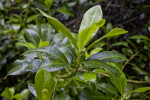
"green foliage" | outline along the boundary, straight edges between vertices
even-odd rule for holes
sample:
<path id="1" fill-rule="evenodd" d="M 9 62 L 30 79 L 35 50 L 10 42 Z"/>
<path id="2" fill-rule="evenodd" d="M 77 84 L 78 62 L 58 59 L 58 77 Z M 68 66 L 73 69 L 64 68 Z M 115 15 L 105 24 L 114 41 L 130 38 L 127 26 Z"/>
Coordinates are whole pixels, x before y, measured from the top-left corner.
<path id="1" fill-rule="evenodd" d="M 79 30 L 78 34 L 70 32 L 62 23 L 53 17 L 49 15 L 51 11 L 49 10 L 53 4 L 53 0 L 46 0 L 44 1 L 40 0 L 41 4 L 48 10 L 48 14 L 42 10 L 38 9 L 43 16 L 46 17 L 49 23 L 45 24 L 45 21 L 37 17 L 36 24 L 38 25 L 31 25 L 27 28 L 23 29 L 21 38 L 19 41 L 18 46 L 24 46 L 29 49 L 22 54 L 22 58 L 16 61 L 12 64 L 13 68 L 8 72 L 7 76 L 12 75 L 18 75 L 23 74 L 28 72 L 29 78 L 31 74 L 35 75 L 35 84 L 31 84 L 33 80 L 29 80 L 28 87 L 32 94 L 40 100 L 57 100 L 61 99 L 72 100 L 72 99 L 77 100 L 124 100 L 130 94 L 134 92 L 144 92 L 150 89 L 149 87 L 137 89 L 127 93 L 124 97 L 126 91 L 127 85 L 127 79 L 125 74 L 122 69 L 126 66 L 131 58 L 127 59 L 128 56 L 132 56 L 133 51 L 129 49 L 130 44 L 135 48 L 134 51 L 138 50 L 133 42 L 129 39 L 138 39 L 137 43 L 145 43 L 145 49 L 148 50 L 149 46 L 149 38 L 147 37 L 134 36 L 129 38 L 127 42 L 121 42 L 117 44 L 112 45 L 111 47 L 122 45 L 127 46 L 122 50 L 129 51 L 124 54 L 119 53 L 113 50 L 101 51 L 106 49 L 101 47 L 106 44 L 101 41 L 101 40 L 106 38 L 107 40 L 106 46 L 108 47 L 108 42 L 110 39 L 110 37 L 122 34 L 127 33 L 127 31 L 123 29 L 119 28 L 115 28 L 109 23 L 105 28 L 105 19 L 103 19 L 103 14 L 100 6 L 98 5 L 91 8 L 84 14 Z M 16 99 L 23 99 L 29 93 L 24 91 L 19 94 L 14 95 L 14 90 L 6 88 L 1 95 L 6 98 L 11 99 L 15 98 Z M 98 31 L 101 26 L 104 31 L 105 35 L 93 42 L 91 41 Z M 25 20 L 24 27 L 26 23 L 30 23 L 35 17 L 39 16 L 39 14 L 29 18 Z M 57 11 L 73 16 L 71 12 L 64 10 L 60 9 Z M 58 32 L 60 33 L 56 33 L 55 30 Z"/>
<path id="2" fill-rule="evenodd" d="M 1 93 L 1 97 L 2 96 L 10 100 L 16 99 L 17 100 L 21 100 L 25 98 L 30 92 L 29 89 L 25 89 L 23 90 L 19 93 L 15 94 L 15 92 L 14 87 L 10 88 L 7 88 L 6 86 L 5 90 Z"/>
<path id="3" fill-rule="evenodd" d="M 52 96 L 54 86 L 55 82 L 53 78 L 49 72 L 46 70 L 42 69 L 38 71 L 35 77 L 35 88 L 37 96 L 39 100 L 49 100 Z"/>

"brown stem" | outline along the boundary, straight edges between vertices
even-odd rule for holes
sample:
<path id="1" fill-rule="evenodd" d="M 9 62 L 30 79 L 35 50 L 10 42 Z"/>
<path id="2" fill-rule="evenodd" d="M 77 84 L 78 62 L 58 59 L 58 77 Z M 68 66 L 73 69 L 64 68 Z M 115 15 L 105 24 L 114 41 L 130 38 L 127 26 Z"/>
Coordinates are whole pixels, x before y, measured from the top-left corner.
<path id="1" fill-rule="evenodd" d="M 128 65 L 129 63 L 134 57 L 138 55 L 138 54 L 142 49 L 138 51 L 129 58 L 127 62 L 123 65 L 122 70 L 126 67 L 127 63 Z"/>
<path id="2" fill-rule="evenodd" d="M 150 83 L 150 82 L 146 81 L 140 81 L 127 79 L 127 82 L 134 83 L 140 83 L 138 84 L 146 83 Z M 103 76 L 109 77 L 109 75 L 104 73 L 96 73 Z M 88 71 L 84 69 L 80 69 L 79 71 L 89 73 L 87 72 L 91 72 L 93 71 Z"/>

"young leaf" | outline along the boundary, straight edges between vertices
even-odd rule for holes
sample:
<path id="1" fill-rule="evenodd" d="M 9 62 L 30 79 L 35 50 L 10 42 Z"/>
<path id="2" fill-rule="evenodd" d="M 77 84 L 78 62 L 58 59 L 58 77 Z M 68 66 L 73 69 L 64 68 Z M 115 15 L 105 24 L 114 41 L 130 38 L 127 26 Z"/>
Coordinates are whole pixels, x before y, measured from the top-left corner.
<path id="1" fill-rule="evenodd" d="M 104 61 L 105 62 L 120 62 L 127 61 L 127 58 L 123 55 L 119 53 L 116 51 L 103 51 L 105 52 L 101 52 L 93 55 L 88 58 L 90 60 L 95 60 L 95 59 Z"/>
<path id="2" fill-rule="evenodd" d="M 42 100 L 50 100 L 49 95 L 49 91 L 47 89 L 43 89 L 42 92 Z"/>
<path id="3" fill-rule="evenodd" d="M 1 96 L 7 98 L 7 99 L 11 99 L 13 95 L 12 94 L 11 92 L 10 94 L 10 89 L 6 87 L 5 89 L 1 94 Z"/>
<path id="4" fill-rule="evenodd" d="M 98 28 L 104 25 L 105 21 L 104 19 L 101 20 L 95 23 L 90 27 L 86 28 L 79 33 L 78 40 L 78 45 L 79 51 L 83 51 L 82 50 L 84 47 L 86 43 L 87 45 L 87 42 L 91 36 L 95 31 L 97 31 Z"/>
<path id="5" fill-rule="evenodd" d="M 48 46 L 49 45 L 49 41 L 44 41 L 43 43 L 41 40 L 38 47 L 40 48 L 41 47 Z"/>
<path id="6" fill-rule="evenodd" d="M 24 46 L 28 48 L 29 49 L 35 49 L 36 47 L 36 45 L 32 43 L 18 43 L 17 46 Z"/>
<path id="7" fill-rule="evenodd" d="M 101 20 L 103 15 L 102 12 L 101 8 L 98 4 L 97 6 L 95 6 L 89 9 L 84 15 L 80 26 L 79 33 L 86 28 L 90 27 L 97 22 Z"/>
<path id="8" fill-rule="evenodd" d="M 124 98 L 124 99 L 130 94 L 136 92 L 144 92 L 150 90 L 150 87 L 141 87 L 143 88 L 139 88 L 130 92 L 128 92 Z"/>
<path id="9" fill-rule="evenodd" d="M 47 89 L 48 93 L 46 96 L 48 96 L 49 100 L 52 96 L 53 90 L 55 82 L 53 78 L 49 72 L 46 70 L 42 69 L 38 71 L 35 77 L 35 88 L 37 96 L 39 100 L 42 100 L 42 93 L 43 89 Z"/>
<path id="10" fill-rule="evenodd" d="M 95 82 L 97 77 L 95 73 L 84 73 L 83 75 L 83 79 L 86 81 L 90 81 Z"/>
<path id="11" fill-rule="evenodd" d="M 88 50 L 92 48 L 97 44 L 103 39 L 109 37 L 118 35 L 123 34 L 129 32 L 125 30 L 120 28 L 114 28 L 114 29 L 99 39 L 97 40 L 87 47 L 87 51 Z"/>
<path id="12" fill-rule="evenodd" d="M 82 30 L 83 31 L 85 29 L 90 27 L 97 22 L 101 20 L 102 20 L 103 15 L 102 12 L 101 8 L 98 4 L 97 6 L 95 6 L 89 9 L 84 15 L 80 26 L 78 34 L 79 32 L 80 34 Z M 89 38 L 88 36 L 88 40 L 87 40 L 85 45 L 87 45 L 92 39 L 95 35 L 97 33 L 98 29 L 97 30 L 96 29 L 94 33 L 89 33 L 91 34 Z M 85 32 L 84 34 L 86 34 Z M 103 21 L 104 23 L 104 20 Z"/>
<path id="13" fill-rule="evenodd" d="M 91 56 L 101 51 L 103 48 L 94 48 L 96 49 L 92 49 L 90 53 L 90 57 Z"/>
<path id="14" fill-rule="evenodd" d="M 39 9 L 38 9 L 43 16 L 47 17 L 47 18 L 52 26 L 54 28 L 59 32 L 64 34 L 64 35 L 68 37 L 73 44 L 76 49 L 77 49 L 77 44 L 75 40 L 67 28 L 60 22 L 54 18 L 50 16 L 43 11 Z"/>

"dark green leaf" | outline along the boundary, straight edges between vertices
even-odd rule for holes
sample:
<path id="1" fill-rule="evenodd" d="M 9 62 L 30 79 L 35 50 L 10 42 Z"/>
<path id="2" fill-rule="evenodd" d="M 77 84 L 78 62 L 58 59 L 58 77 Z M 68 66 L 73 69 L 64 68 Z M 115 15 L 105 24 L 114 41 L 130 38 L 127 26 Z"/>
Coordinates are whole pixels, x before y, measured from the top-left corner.
<path id="1" fill-rule="evenodd" d="M 43 11 L 38 9 L 43 16 L 47 17 L 50 23 L 53 27 L 54 28 L 59 32 L 64 34 L 64 35 L 68 37 L 73 44 L 76 49 L 77 49 L 77 44 L 75 40 L 67 28 L 60 22 L 54 18 L 50 16 Z"/>
<path id="2" fill-rule="evenodd" d="M 37 97 L 37 95 L 35 89 L 35 85 L 31 83 L 28 83 L 28 87 L 31 93 L 36 97 Z"/>
<path id="3" fill-rule="evenodd" d="M 121 54 L 116 51 L 103 51 L 105 52 L 101 52 L 93 55 L 88 58 L 90 60 L 96 60 L 94 59 L 98 60 L 101 60 L 105 62 L 123 62 L 128 60 L 125 56 Z"/>
<path id="4" fill-rule="evenodd" d="M 120 74 L 118 69 L 109 65 L 104 62 L 100 60 L 92 60 L 88 61 L 84 61 L 83 63 L 86 68 L 100 68 L 98 67 L 103 68 L 109 71 L 115 75 L 115 76 L 119 76 Z"/>
<path id="5" fill-rule="evenodd" d="M 99 92 L 95 90 L 93 90 L 89 88 L 85 88 L 80 92 L 79 96 L 79 100 L 107 100 L 106 96 L 100 92 Z"/>
<path id="6" fill-rule="evenodd" d="M 129 94 L 136 92 L 145 92 L 149 90 L 150 90 L 150 87 L 141 87 L 143 88 L 139 88 L 127 93 L 125 97 L 124 96 L 124 100 Z"/>

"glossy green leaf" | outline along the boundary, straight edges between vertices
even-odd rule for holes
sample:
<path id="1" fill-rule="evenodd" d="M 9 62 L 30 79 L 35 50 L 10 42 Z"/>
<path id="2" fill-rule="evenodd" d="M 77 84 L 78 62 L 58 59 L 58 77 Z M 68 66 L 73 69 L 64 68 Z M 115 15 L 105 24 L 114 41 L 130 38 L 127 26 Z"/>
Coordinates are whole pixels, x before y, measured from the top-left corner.
<path id="1" fill-rule="evenodd" d="M 119 96 L 118 95 L 116 88 L 111 85 L 106 83 L 104 83 L 96 85 L 97 88 L 101 90 L 106 92 L 107 93 L 114 94 L 115 96 Z"/>
<path id="2" fill-rule="evenodd" d="M 9 75 L 17 75 L 24 74 L 26 72 L 25 68 L 27 67 L 25 66 L 29 66 L 28 65 L 30 61 L 31 60 L 19 60 L 15 61 L 16 62 L 12 65 L 15 66 L 6 74 Z"/>
<path id="3" fill-rule="evenodd" d="M 39 100 L 42 100 L 42 91 L 43 89 L 47 89 L 49 93 L 47 94 L 48 98 L 51 98 L 52 96 L 54 86 L 55 82 L 53 78 L 49 72 L 46 70 L 42 69 L 38 71 L 35 77 L 35 88 L 37 96 Z"/>
<path id="4" fill-rule="evenodd" d="M 95 23 L 90 27 L 88 27 L 81 31 L 78 36 L 78 46 L 80 51 L 82 51 L 83 47 L 84 49 L 85 44 L 87 44 L 87 42 L 93 33 L 97 31 L 99 27 L 103 26 L 105 22 L 105 20 L 103 19 Z"/>
<path id="5" fill-rule="evenodd" d="M 94 59 L 98 60 L 101 60 L 105 62 L 123 62 L 128 60 L 124 55 L 119 53 L 116 51 L 103 51 L 105 52 L 101 52 L 93 55 L 88 58 L 88 60 L 96 60 Z"/>
<path id="6" fill-rule="evenodd" d="M 114 74 L 112 75 L 119 76 L 120 74 L 120 73 L 118 69 L 109 65 L 104 62 L 100 60 L 91 60 L 89 61 L 84 61 L 83 63 L 86 69 L 87 68 L 103 68 L 111 72 L 112 73 Z"/>
<path id="7" fill-rule="evenodd" d="M 114 74 L 110 73 L 109 74 L 111 80 L 114 85 L 118 90 L 120 93 L 122 97 L 124 93 L 126 88 L 127 82 L 126 76 L 125 75 L 121 69 L 114 63 L 109 63 L 110 65 L 116 68 L 120 71 L 121 75 L 118 77 L 117 78 Z"/>
<path id="8" fill-rule="evenodd" d="M 28 48 L 29 49 L 35 49 L 36 47 L 36 45 L 32 43 L 18 43 L 17 46 L 24 46 Z"/>
<path id="9" fill-rule="evenodd" d="M 97 91 L 90 88 L 84 88 L 80 93 L 78 97 L 79 97 L 79 100 L 107 100 L 106 96 L 102 93 Z"/>
<path id="10" fill-rule="evenodd" d="M 49 57 L 56 60 L 57 61 L 64 62 L 68 62 L 68 61 L 65 55 L 57 48 L 53 46 L 49 46 L 45 47 L 42 47 L 37 49 L 31 50 L 26 51 L 23 55 L 27 57 L 38 57 L 38 55 L 43 55 L 41 56 Z"/>
<path id="11" fill-rule="evenodd" d="M 67 63 L 63 63 L 54 61 L 50 62 L 46 61 L 44 62 L 43 62 L 41 66 L 40 65 L 39 69 L 45 69 L 50 72 L 56 71 L 64 68 L 66 68 L 70 65 Z M 33 68 L 33 70 L 34 70 L 34 69 Z"/>
<path id="12" fill-rule="evenodd" d="M 123 34 L 129 32 L 125 30 L 120 28 L 114 28 L 114 29 L 99 39 L 97 40 L 87 47 L 87 51 L 88 50 L 92 48 L 97 44 L 103 39 L 109 37 L 118 35 Z"/>
<path id="13" fill-rule="evenodd" d="M 36 45 L 37 47 L 40 41 L 40 39 L 38 35 L 34 30 L 30 29 L 27 29 L 23 30 L 25 40 L 29 43 L 32 43 Z"/>
<path id="14" fill-rule="evenodd" d="M 31 93 L 36 97 L 37 97 L 35 89 L 35 85 L 31 83 L 28 83 L 28 87 Z"/>
<path id="15" fill-rule="evenodd" d="M 50 16 L 43 11 L 38 9 L 43 16 L 47 17 L 49 21 L 53 28 L 55 28 L 58 32 L 62 33 L 70 39 L 70 40 L 73 44 L 76 49 L 77 49 L 77 44 L 75 40 L 67 28 L 60 22 L 54 18 Z"/>
<path id="16" fill-rule="evenodd" d="M 141 87 L 143 88 L 139 88 L 127 93 L 125 97 L 124 96 L 124 100 L 129 94 L 136 92 L 145 92 L 150 90 L 150 87 Z"/>
<path id="17" fill-rule="evenodd" d="M 84 81 L 90 81 L 95 82 L 97 78 L 97 77 L 96 73 L 84 73 L 83 76 Z"/>

